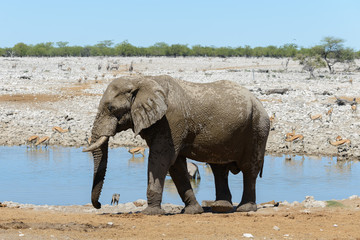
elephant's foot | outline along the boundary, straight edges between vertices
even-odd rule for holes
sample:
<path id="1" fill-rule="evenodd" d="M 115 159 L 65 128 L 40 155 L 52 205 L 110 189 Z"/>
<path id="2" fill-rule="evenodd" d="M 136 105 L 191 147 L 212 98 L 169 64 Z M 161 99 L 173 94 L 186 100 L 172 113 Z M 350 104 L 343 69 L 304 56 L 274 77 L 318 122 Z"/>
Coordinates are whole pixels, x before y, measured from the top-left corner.
<path id="1" fill-rule="evenodd" d="M 145 208 L 142 212 L 143 214 L 150 215 L 163 215 L 165 214 L 165 210 L 164 210 L 159 207 L 151 207 L 149 206 Z"/>
<path id="2" fill-rule="evenodd" d="M 195 204 L 189 205 L 185 207 L 182 211 L 182 213 L 187 214 L 200 214 L 204 212 L 203 208 L 197 203 Z"/>
<path id="3" fill-rule="evenodd" d="M 249 203 L 241 204 L 243 205 L 239 204 L 236 210 L 238 212 L 244 212 L 257 211 L 257 204 L 253 202 L 247 202 Z"/>
<path id="4" fill-rule="evenodd" d="M 234 208 L 230 201 L 223 200 L 216 200 L 211 206 L 211 208 L 212 212 L 217 213 L 226 213 L 233 212 L 234 210 Z"/>

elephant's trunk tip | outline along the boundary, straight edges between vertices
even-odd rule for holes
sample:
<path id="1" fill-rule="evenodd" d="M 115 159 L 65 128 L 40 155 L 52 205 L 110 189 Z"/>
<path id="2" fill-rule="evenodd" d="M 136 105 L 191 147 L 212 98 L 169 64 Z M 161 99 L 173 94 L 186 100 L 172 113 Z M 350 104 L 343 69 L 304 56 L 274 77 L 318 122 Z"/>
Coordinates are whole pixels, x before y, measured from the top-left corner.
<path id="1" fill-rule="evenodd" d="M 101 207 L 101 203 L 97 201 L 93 202 L 92 203 L 93 207 L 97 209 L 100 209 Z"/>

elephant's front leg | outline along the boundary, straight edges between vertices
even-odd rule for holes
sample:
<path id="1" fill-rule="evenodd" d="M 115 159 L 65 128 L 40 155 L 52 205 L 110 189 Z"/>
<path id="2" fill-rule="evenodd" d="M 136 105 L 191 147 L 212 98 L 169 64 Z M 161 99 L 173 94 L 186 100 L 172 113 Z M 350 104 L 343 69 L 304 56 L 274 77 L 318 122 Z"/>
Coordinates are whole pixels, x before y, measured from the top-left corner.
<path id="1" fill-rule="evenodd" d="M 170 167 L 169 172 L 171 177 L 175 184 L 179 194 L 185 204 L 185 208 L 183 209 L 183 213 L 188 214 L 196 214 L 203 213 L 203 209 L 196 199 L 188 177 L 188 173 L 187 168 L 186 159 L 185 157 L 181 157 L 179 156 L 176 160 L 174 164 Z"/>
<path id="2" fill-rule="evenodd" d="M 227 165 L 223 164 L 210 164 L 211 167 L 214 175 L 215 184 L 216 196 L 216 201 L 212 204 L 211 208 L 213 212 L 225 213 L 226 212 L 231 212 L 235 209 L 234 208 L 232 204 L 232 197 L 228 184 L 228 178 L 229 170 Z"/>
<path id="3" fill-rule="evenodd" d="M 142 213 L 150 215 L 165 214 L 165 211 L 161 207 L 162 197 L 165 178 L 170 165 L 165 161 L 160 159 L 154 159 L 150 154 L 148 164 L 148 175 L 147 198 L 148 207 L 142 211 Z"/>

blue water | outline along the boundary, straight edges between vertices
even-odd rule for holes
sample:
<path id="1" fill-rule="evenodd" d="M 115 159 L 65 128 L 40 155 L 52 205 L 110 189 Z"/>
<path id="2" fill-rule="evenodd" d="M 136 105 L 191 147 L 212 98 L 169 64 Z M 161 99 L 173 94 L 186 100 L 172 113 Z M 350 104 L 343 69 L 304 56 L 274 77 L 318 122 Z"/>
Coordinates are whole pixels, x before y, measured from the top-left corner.
<path id="1" fill-rule="evenodd" d="M 93 166 L 92 154 L 83 153 L 81 148 L 72 148 L 50 147 L 46 149 L 32 149 L 24 147 L 0 147 L 0 163 L 1 169 L 0 180 L 1 186 L 0 201 L 12 201 L 22 203 L 57 205 L 81 205 L 89 203 L 92 182 Z M 257 179 L 257 202 L 278 201 L 302 201 L 308 195 L 313 196 L 318 200 L 340 199 L 347 198 L 352 195 L 360 195 L 360 190 L 358 186 L 360 179 L 360 162 L 342 162 L 329 158 L 321 158 L 317 159 L 297 156 L 291 162 L 282 157 L 266 156 L 263 177 Z M 109 151 L 108 169 L 100 201 L 103 204 L 110 204 L 112 193 L 120 193 L 120 202 L 124 203 L 141 199 L 146 199 L 147 175 L 147 151 L 145 159 L 140 157 L 132 158 L 125 148 L 116 148 Z M 214 200 L 215 194 L 213 176 L 208 166 L 198 162 L 201 177 L 200 181 L 192 183 L 198 201 L 207 200 Z M 183 204 L 170 177 L 167 176 L 163 198 L 163 203 Z M 242 193 L 242 174 L 234 175 L 230 174 L 230 187 L 233 197 L 233 202 L 240 202 Z"/>

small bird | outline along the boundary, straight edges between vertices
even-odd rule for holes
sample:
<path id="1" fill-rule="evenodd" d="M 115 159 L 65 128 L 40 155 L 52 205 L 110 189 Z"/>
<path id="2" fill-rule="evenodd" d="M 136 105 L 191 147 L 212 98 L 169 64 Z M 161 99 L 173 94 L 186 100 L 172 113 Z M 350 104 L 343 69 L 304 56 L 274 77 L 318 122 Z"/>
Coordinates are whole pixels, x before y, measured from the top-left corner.
<path id="1" fill-rule="evenodd" d="M 142 156 L 146 156 L 144 154 L 145 148 L 143 147 L 137 147 L 130 149 L 127 151 L 133 155 L 133 158 L 135 154 L 142 154 Z"/>
<path id="2" fill-rule="evenodd" d="M 351 104 L 352 113 L 356 113 L 357 107 L 357 103 L 356 98 L 354 98 L 352 103 Z"/>
<path id="3" fill-rule="evenodd" d="M 60 127 L 56 126 L 51 129 L 54 131 L 58 131 L 56 132 L 62 133 L 69 132 L 70 127 L 69 129 L 63 129 Z"/>
<path id="4" fill-rule="evenodd" d="M 40 144 L 45 144 L 45 146 L 46 148 L 49 142 L 50 138 L 51 137 L 46 136 L 44 137 L 43 137 L 39 139 L 38 140 L 35 145 L 36 146 L 38 146 Z"/>
<path id="5" fill-rule="evenodd" d="M 131 62 L 129 69 L 130 74 L 133 70 L 133 62 Z"/>
<path id="6" fill-rule="evenodd" d="M 357 107 L 357 105 L 352 105 L 351 108 L 353 113 L 356 113 Z"/>

